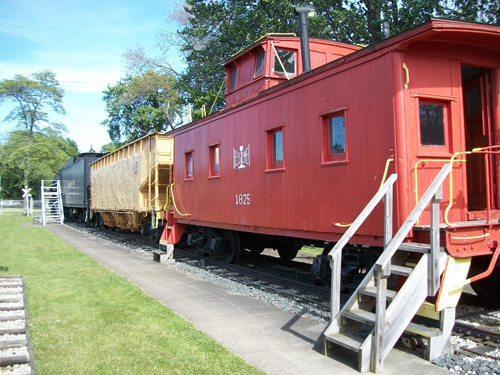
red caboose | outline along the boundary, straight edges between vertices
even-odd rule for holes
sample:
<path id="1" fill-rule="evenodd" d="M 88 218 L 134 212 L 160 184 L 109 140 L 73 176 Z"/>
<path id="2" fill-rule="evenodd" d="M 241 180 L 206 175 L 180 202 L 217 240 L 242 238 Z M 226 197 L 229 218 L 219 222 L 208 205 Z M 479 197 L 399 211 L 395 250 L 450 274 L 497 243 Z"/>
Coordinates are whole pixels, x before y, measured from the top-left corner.
<path id="1" fill-rule="evenodd" d="M 394 200 L 394 229 L 401 226 L 444 164 L 452 163 L 452 175 L 444 182 L 440 216 L 442 227 L 441 237 L 449 254 L 456 257 L 487 256 L 477 258 L 487 267 L 500 239 L 500 197 L 495 190 L 500 178 L 496 144 L 500 144 L 500 27 L 445 20 L 432 21 L 364 49 L 337 43 L 311 40 L 313 71 L 301 74 L 299 38 L 268 36 L 232 57 L 225 65 L 228 78 L 226 85 L 227 106 L 224 110 L 170 133 L 175 137 L 174 185 L 170 189 L 176 205 L 162 238 L 161 246 L 176 245 L 187 226 L 191 226 L 190 243 L 206 253 L 224 250 L 226 261 L 235 261 L 242 247 L 258 252 L 265 247 L 276 248 L 284 259 L 292 259 L 304 242 L 336 242 L 382 185 L 385 170 L 398 175 Z M 353 244 L 384 247 L 383 207 L 378 207 L 349 241 Z M 409 242 L 429 242 L 430 213 L 427 209 L 405 239 Z"/>

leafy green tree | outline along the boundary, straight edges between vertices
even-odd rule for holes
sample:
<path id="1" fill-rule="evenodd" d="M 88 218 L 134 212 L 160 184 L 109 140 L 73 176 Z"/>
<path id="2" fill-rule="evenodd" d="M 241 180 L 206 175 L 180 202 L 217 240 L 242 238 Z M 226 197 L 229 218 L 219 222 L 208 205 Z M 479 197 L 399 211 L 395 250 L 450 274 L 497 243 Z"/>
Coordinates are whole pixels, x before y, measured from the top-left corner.
<path id="1" fill-rule="evenodd" d="M 21 189 L 23 185 L 32 186 L 31 194 L 34 198 L 38 198 L 40 193 L 39 189 L 41 180 L 48 179 L 53 179 L 57 170 L 72 157 L 78 155 L 78 149 L 76 144 L 73 140 L 62 138 L 56 130 L 46 128 L 39 132 L 33 133 L 31 144 L 27 145 L 25 141 L 27 134 L 27 130 L 18 130 L 11 133 L 6 142 L 0 145 L 0 174 L 2 177 L 2 195 L 12 198 L 20 198 L 22 194 Z M 31 167 L 28 183 L 26 184 L 23 178 L 25 165 L 24 158 L 27 153 L 28 148 L 31 150 L 28 163 Z"/>
<path id="2" fill-rule="evenodd" d="M 496 0 L 454 0 L 449 8 L 445 11 L 450 17 L 463 20 L 480 22 L 498 25 L 500 25 L 500 1 Z"/>
<path id="3" fill-rule="evenodd" d="M 113 152 L 120 148 L 126 144 L 126 142 L 118 142 L 120 143 L 115 142 L 111 142 L 106 144 L 105 144 L 101 147 L 101 151 L 100 152 L 108 153 Z"/>
<path id="4" fill-rule="evenodd" d="M 215 102 L 215 110 L 224 106 L 223 92 L 219 93 L 219 89 L 225 78 L 225 73 L 222 67 L 225 61 L 235 53 L 251 44 L 266 33 L 281 32 L 298 32 L 297 17 L 294 13 L 294 6 L 299 5 L 296 1 L 284 0 L 187 0 L 180 3 L 170 17 L 178 26 L 177 33 L 173 34 L 165 30 L 157 34 L 157 44 L 163 50 L 163 54 L 154 58 L 146 56 L 143 49 L 139 47 L 136 51 L 129 51 L 125 56 L 131 69 L 143 69 L 147 67 L 160 72 L 169 71 L 177 77 L 180 90 L 185 101 L 191 103 L 196 110 L 194 117 L 199 117 L 201 105 L 209 107 Z M 394 35 L 424 22 L 433 17 L 446 17 L 492 23 L 499 23 L 499 0 L 313 0 L 314 5 L 318 11 L 318 18 L 309 19 L 309 37 L 334 40 L 355 44 L 367 45 L 379 42 L 387 35 Z M 178 46 L 183 53 L 187 67 L 183 73 L 175 72 L 168 63 L 168 51 L 171 46 Z"/>
<path id="5" fill-rule="evenodd" d="M 166 73 L 159 73 L 152 70 L 148 70 L 141 75 L 134 77 L 127 77 L 121 80 L 114 86 L 110 86 L 105 90 L 103 99 L 106 103 L 106 109 L 109 117 L 101 123 L 108 128 L 108 133 L 113 143 L 128 142 L 137 139 L 154 131 L 162 132 L 175 128 L 180 117 L 180 99 L 176 89 L 175 80 L 172 74 Z"/>
<path id="6" fill-rule="evenodd" d="M 223 96 L 217 93 L 226 75 L 222 67 L 229 57 L 267 33 L 298 32 L 298 21 L 294 9 L 298 2 L 287 0 L 264 0 L 258 1 L 242 0 L 211 1 L 207 0 L 187 0 L 170 16 L 178 25 L 177 37 L 173 37 L 165 32 L 159 34 L 159 45 L 177 44 L 184 54 L 187 66 L 181 77 L 183 91 L 185 99 L 199 109 L 202 105 L 210 106 L 216 100 L 215 109 L 221 109 L 224 104 Z M 314 5 L 318 11 L 318 17 L 309 20 L 309 37 L 335 40 L 355 44 L 367 44 L 379 42 L 384 37 L 383 24 L 388 23 L 391 33 L 394 34 L 423 21 L 438 11 L 439 0 L 398 1 L 394 0 L 352 0 L 345 2 L 341 0 L 315 0 Z"/>
<path id="7" fill-rule="evenodd" d="M 64 90 L 60 87 L 55 74 L 49 70 L 44 70 L 31 74 L 31 78 L 20 75 L 15 75 L 13 79 L 5 79 L 0 81 L 0 105 L 6 102 L 10 102 L 14 103 L 14 107 L 4 120 L 7 122 L 11 121 L 16 122 L 18 128 L 24 130 L 25 140 L 19 144 L 26 145 L 25 153 L 21 158 L 24 164 L 24 183 L 27 187 L 31 170 L 29 162 L 30 161 L 31 145 L 33 135 L 42 129 L 42 124 L 46 124 L 51 127 L 60 131 L 66 130 L 63 124 L 51 122 L 45 107 L 49 107 L 57 113 L 66 114 L 62 104 L 62 99 L 64 95 Z"/>

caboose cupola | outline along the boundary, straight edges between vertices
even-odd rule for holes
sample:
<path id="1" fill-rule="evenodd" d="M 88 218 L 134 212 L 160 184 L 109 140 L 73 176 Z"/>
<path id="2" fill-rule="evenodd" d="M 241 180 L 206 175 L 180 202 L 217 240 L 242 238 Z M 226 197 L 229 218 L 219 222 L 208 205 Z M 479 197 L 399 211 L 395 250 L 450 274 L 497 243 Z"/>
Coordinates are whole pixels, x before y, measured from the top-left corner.
<path id="1" fill-rule="evenodd" d="M 302 55 L 300 39 L 293 34 L 269 34 L 258 40 L 252 45 L 232 56 L 226 63 L 224 67 L 226 71 L 226 86 L 225 95 L 227 108 L 257 95 L 262 91 L 300 75 L 303 71 Z M 359 47 L 341 43 L 317 39 L 310 39 L 310 64 L 313 69 L 361 49 Z"/>

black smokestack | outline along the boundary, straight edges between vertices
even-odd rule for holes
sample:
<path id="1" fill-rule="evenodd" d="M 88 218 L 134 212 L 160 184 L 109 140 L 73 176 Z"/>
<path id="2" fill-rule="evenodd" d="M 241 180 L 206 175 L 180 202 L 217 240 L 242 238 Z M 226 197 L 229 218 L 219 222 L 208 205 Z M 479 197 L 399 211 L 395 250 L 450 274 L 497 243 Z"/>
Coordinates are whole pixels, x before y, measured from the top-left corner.
<path id="1" fill-rule="evenodd" d="M 308 6 L 304 6 L 300 7 L 299 6 L 295 7 L 295 13 L 298 14 L 299 20 L 299 33 L 301 44 L 302 61 L 303 69 L 303 73 L 307 72 L 311 70 L 310 55 L 309 43 L 308 28 L 307 20 L 308 16 L 316 16 L 316 10 L 311 2 Z"/>

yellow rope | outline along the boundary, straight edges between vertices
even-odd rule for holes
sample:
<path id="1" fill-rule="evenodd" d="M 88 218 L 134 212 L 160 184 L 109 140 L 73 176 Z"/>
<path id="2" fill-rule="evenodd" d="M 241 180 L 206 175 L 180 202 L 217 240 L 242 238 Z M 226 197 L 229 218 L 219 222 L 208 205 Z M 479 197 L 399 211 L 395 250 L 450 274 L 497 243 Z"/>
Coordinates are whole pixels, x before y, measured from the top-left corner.
<path id="1" fill-rule="evenodd" d="M 173 187 L 175 184 L 176 183 L 172 183 L 171 185 L 170 183 L 171 195 L 173 203 L 173 205 L 178 214 L 182 216 L 192 216 L 189 214 L 185 214 L 180 212 L 177 207 L 175 200 L 174 194 L 173 191 Z"/>
<path id="2" fill-rule="evenodd" d="M 380 190 L 385 182 L 387 175 L 389 167 L 389 164 L 395 160 L 393 158 L 389 158 L 386 162 L 383 175 L 380 186 L 378 190 Z M 353 224 L 352 223 L 348 224 L 334 223 L 335 226 L 338 227 L 344 228 L 349 227 Z"/>
<path id="3" fill-rule="evenodd" d="M 388 158 L 390 159 L 387 159 L 383 175 L 379 189 L 380 190 L 385 182 L 387 175 L 389 167 L 389 164 L 395 160 L 392 158 Z"/>
<path id="4" fill-rule="evenodd" d="M 215 99 L 210 109 L 209 114 L 209 115 L 211 114 L 216 102 L 223 87 L 226 81 L 226 78 L 224 78 L 223 82 L 220 87 Z"/>
<path id="5" fill-rule="evenodd" d="M 285 75 L 288 81 L 290 79 L 288 74 L 281 60 L 273 43 L 272 41 L 271 43 L 270 43 L 276 56 L 277 57 L 281 67 L 282 68 Z"/>

